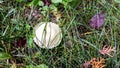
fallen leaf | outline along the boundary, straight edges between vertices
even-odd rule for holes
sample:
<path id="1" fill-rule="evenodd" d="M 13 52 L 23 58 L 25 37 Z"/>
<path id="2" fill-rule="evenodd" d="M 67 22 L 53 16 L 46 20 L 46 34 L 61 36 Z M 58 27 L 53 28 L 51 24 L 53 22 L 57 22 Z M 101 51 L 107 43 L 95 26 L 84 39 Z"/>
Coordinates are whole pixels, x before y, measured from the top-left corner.
<path id="1" fill-rule="evenodd" d="M 98 29 L 104 24 L 105 14 L 104 12 L 101 12 L 96 14 L 91 18 L 90 23 L 90 27 L 97 29 Z"/>
<path id="2" fill-rule="evenodd" d="M 92 64 L 92 68 L 104 68 L 105 67 L 104 63 L 105 65 L 105 59 L 104 58 L 100 58 L 98 59 L 94 58 L 91 60 Z"/>
<path id="3" fill-rule="evenodd" d="M 87 61 L 83 64 L 84 68 L 104 68 L 105 67 L 104 62 L 105 64 L 105 59 L 103 58 L 97 58 L 99 59 L 95 58 L 93 58 L 89 61 Z"/>
<path id="4" fill-rule="evenodd" d="M 111 52 L 115 52 L 116 50 L 115 51 L 116 47 L 111 48 L 113 47 L 109 46 L 106 46 L 106 44 L 102 49 L 101 51 L 100 49 L 100 53 L 103 55 L 107 55 L 111 57 L 113 57 L 111 54 Z"/>

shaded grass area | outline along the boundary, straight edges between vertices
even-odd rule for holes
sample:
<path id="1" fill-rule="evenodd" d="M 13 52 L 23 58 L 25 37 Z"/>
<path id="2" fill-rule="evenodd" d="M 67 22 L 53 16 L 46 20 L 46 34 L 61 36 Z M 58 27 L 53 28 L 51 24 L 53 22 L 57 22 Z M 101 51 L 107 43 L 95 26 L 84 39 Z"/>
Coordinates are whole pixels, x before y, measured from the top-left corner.
<path id="1" fill-rule="evenodd" d="M 5 52 L 13 56 L 9 59 L 0 61 L 0 66 L 3 67 L 9 67 L 13 65 L 13 61 L 19 67 L 24 67 L 28 65 L 33 65 L 46 64 L 48 67 L 53 68 L 59 68 L 63 67 L 68 68 L 82 68 L 84 62 L 89 60 L 92 58 L 97 57 L 101 57 L 105 58 L 106 63 L 105 61 L 106 68 L 119 68 L 120 66 L 120 57 L 120 52 L 119 48 L 120 44 L 120 23 L 119 19 L 120 17 L 120 13 L 119 9 L 120 5 L 115 3 L 116 2 L 109 1 L 103 2 L 103 0 L 99 1 L 95 1 L 87 0 L 89 1 L 84 0 L 86 1 L 81 1 L 79 5 L 75 8 L 74 8 L 69 5 L 61 11 L 62 15 L 59 22 L 55 22 L 60 25 L 61 29 L 62 29 L 63 37 L 62 41 L 59 46 L 54 48 L 55 49 L 42 49 L 37 46 L 33 41 L 34 33 L 33 29 L 35 24 L 45 21 L 49 21 L 50 19 L 49 15 L 50 15 L 48 11 L 44 17 L 42 14 L 40 18 L 36 20 L 32 20 L 33 22 L 32 24 L 31 20 L 31 16 L 30 18 L 26 18 L 25 16 L 25 12 L 26 8 L 24 4 L 24 3 L 19 4 L 16 2 L 9 1 L 4 3 L 0 5 L 0 50 L 1 52 Z M 106 15 L 105 20 L 103 27 L 98 30 L 92 29 L 90 28 L 89 23 L 91 17 L 95 14 L 102 11 L 104 11 Z M 117 51 L 113 54 L 114 56 L 115 57 L 111 57 L 100 55 L 99 50 L 105 45 L 109 45 L 113 47 L 115 46 Z M 18 46 L 19 44 L 16 43 L 19 38 L 24 38 L 26 39 L 26 43 L 22 45 Z M 87 32 L 92 32 L 92 33 L 85 35 L 80 35 L 85 33 Z M 35 6 L 32 10 L 34 10 Z"/>

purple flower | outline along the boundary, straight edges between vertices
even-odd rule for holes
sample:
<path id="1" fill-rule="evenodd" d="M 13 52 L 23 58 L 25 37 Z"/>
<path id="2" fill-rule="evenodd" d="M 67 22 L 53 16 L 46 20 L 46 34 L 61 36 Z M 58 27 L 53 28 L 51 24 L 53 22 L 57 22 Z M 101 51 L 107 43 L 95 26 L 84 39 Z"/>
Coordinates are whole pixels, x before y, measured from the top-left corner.
<path id="1" fill-rule="evenodd" d="M 90 27 L 97 29 L 98 29 L 103 25 L 105 17 L 105 13 L 103 12 L 101 12 L 96 14 L 91 18 L 90 23 Z"/>

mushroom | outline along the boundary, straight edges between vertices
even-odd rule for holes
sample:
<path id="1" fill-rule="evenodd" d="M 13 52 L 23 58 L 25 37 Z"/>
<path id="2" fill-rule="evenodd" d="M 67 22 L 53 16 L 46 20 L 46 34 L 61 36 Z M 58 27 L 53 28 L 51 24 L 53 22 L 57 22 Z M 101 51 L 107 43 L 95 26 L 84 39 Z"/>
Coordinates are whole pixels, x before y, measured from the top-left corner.
<path id="1" fill-rule="evenodd" d="M 57 24 L 50 22 L 41 22 L 41 23 L 35 26 L 35 34 L 34 41 L 39 47 L 44 48 L 51 49 L 59 45 L 62 39 L 62 34 L 61 30 Z"/>

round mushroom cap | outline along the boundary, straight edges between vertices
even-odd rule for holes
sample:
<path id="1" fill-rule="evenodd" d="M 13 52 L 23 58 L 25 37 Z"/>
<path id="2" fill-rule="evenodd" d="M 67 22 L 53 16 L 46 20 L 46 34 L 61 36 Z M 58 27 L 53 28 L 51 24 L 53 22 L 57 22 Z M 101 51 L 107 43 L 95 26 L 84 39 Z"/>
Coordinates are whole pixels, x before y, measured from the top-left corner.
<path id="1" fill-rule="evenodd" d="M 50 22 L 43 22 L 35 26 L 35 35 L 37 36 L 34 37 L 34 41 L 39 47 L 44 48 L 50 49 L 55 47 L 58 46 L 62 39 L 62 34 L 61 30 L 57 24 Z"/>

